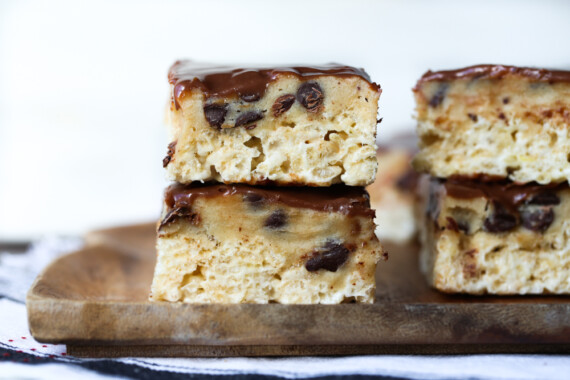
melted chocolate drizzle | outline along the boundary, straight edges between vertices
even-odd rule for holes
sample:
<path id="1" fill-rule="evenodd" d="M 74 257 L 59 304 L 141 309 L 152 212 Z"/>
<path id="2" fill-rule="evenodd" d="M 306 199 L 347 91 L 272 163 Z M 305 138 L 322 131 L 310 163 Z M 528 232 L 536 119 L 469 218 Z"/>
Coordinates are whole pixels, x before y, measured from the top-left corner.
<path id="1" fill-rule="evenodd" d="M 568 188 L 569 184 L 567 182 L 542 185 L 533 182 L 524 184 L 517 183 L 507 180 L 494 181 L 494 182 L 489 181 L 475 180 L 470 177 L 453 176 L 444 182 L 444 186 L 448 195 L 455 198 L 468 199 L 483 197 L 498 202 L 503 206 L 511 210 L 516 210 L 522 203 L 541 204 L 534 201 L 536 199 L 546 198 L 546 194 Z"/>
<path id="2" fill-rule="evenodd" d="M 189 60 L 181 60 L 175 62 L 171 67 L 168 74 L 169 82 L 172 86 L 172 97 L 177 110 L 180 106 L 180 99 L 197 87 L 205 94 L 206 98 L 217 97 L 232 97 L 237 96 L 247 102 L 254 101 L 261 98 L 265 94 L 268 84 L 275 80 L 280 76 L 292 75 L 305 80 L 322 76 L 351 77 L 357 76 L 367 81 L 374 91 L 380 91 L 380 86 L 371 81 L 367 73 L 362 69 L 336 64 L 330 64 L 310 67 L 298 66 L 267 68 L 241 68 L 226 66 L 210 66 L 193 62 Z"/>
<path id="3" fill-rule="evenodd" d="M 513 75 L 527 77 L 532 81 L 545 82 L 551 84 L 559 82 L 570 83 L 570 71 L 541 69 L 537 68 L 520 67 L 499 65 L 484 64 L 486 65 L 477 65 L 454 70 L 439 71 L 435 72 L 429 71 L 425 73 L 417 83 L 414 90 L 418 91 L 423 83 L 435 81 L 440 82 L 444 82 L 462 79 L 500 79 L 506 76 Z"/>
<path id="4" fill-rule="evenodd" d="M 168 187 L 165 192 L 165 202 L 169 210 L 180 208 L 190 208 L 195 200 L 200 197 L 232 196 L 240 193 L 246 201 L 250 199 L 258 199 L 262 202 L 273 203 L 280 203 L 291 207 L 312 209 L 317 211 L 334 212 L 351 216 L 356 215 L 374 218 L 375 212 L 370 207 L 369 196 L 364 188 L 339 185 L 323 188 L 262 187 L 237 184 L 228 185 L 220 184 L 206 184 L 194 183 L 189 185 L 175 184 Z"/>

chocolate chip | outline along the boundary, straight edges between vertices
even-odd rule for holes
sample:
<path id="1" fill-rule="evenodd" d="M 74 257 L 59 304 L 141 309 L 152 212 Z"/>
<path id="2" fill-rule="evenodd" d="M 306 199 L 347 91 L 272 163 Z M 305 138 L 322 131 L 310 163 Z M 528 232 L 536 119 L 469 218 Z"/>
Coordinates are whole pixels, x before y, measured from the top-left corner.
<path id="1" fill-rule="evenodd" d="M 474 122 L 477 122 L 478 120 L 478 119 L 477 115 L 470 113 L 468 113 L 468 117 Z"/>
<path id="2" fill-rule="evenodd" d="M 464 233 L 465 234 L 469 234 L 469 226 L 467 222 L 463 221 L 457 221 L 457 225 L 458 229 Z"/>
<path id="3" fill-rule="evenodd" d="M 446 228 L 455 232 L 457 232 L 461 231 L 466 234 L 470 233 L 469 232 L 469 228 L 468 224 L 464 221 L 458 221 L 451 217 L 446 217 L 447 223 L 447 224 Z"/>
<path id="4" fill-rule="evenodd" d="M 198 214 L 191 211 L 191 209 L 187 207 L 178 207 L 169 211 L 162 220 L 159 227 L 159 230 L 164 226 L 171 223 L 180 218 L 185 218 L 189 220 L 191 224 L 198 225 L 200 222 L 200 218 Z"/>
<path id="5" fill-rule="evenodd" d="M 503 232 L 511 230 L 517 226 L 517 220 L 516 216 L 508 212 L 503 206 L 496 202 L 494 202 L 494 209 L 492 214 L 484 220 L 484 229 L 488 232 Z"/>
<path id="6" fill-rule="evenodd" d="M 521 217 L 522 225 L 526 228 L 530 230 L 540 232 L 545 232 L 552 223 L 554 219 L 554 213 L 551 207 L 543 207 L 533 210 L 524 210 L 520 213 Z"/>
<path id="7" fill-rule="evenodd" d="M 287 216 L 286 214 L 283 210 L 279 209 L 275 211 L 265 220 L 264 226 L 271 229 L 275 229 L 279 228 L 283 226 L 287 223 Z"/>
<path id="8" fill-rule="evenodd" d="M 348 258 L 350 251 L 346 246 L 334 241 L 330 240 L 325 243 L 324 246 L 312 252 L 312 257 L 305 262 L 305 267 L 308 271 L 312 272 L 323 269 L 333 272 L 335 272 Z"/>
<path id="9" fill-rule="evenodd" d="M 446 217 L 447 223 L 446 229 L 456 232 L 459 232 L 459 228 L 457 222 L 451 217 Z"/>
<path id="10" fill-rule="evenodd" d="M 292 94 L 287 94 L 281 96 L 277 98 L 272 107 L 272 113 L 274 117 L 277 117 L 282 114 L 286 112 L 291 108 L 295 101 L 295 96 Z"/>
<path id="11" fill-rule="evenodd" d="M 255 122 L 263 118 L 263 114 L 261 112 L 257 111 L 249 111 L 242 114 L 236 119 L 235 123 L 235 127 L 237 127 Z"/>
<path id="12" fill-rule="evenodd" d="M 506 97 L 502 99 L 503 104 L 508 104 L 510 100 L 508 97 Z"/>
<path id="13" fill-rule="evenodd" d="M 440 105 L 443 101 L 450 85 L 446 83 L 442 83 L 437 90 L 430 100 L 428 105 L 434 108 Z"/>
<path id="14" fill-rule="evenodd" d="M 228 104 L 211 104 L 204 107 L 204 114 L 206 119 L 211 126 L 216 128 L 220 128 L 224 122 L 228 109 Z"/>
<path id="15" fill-rule="evenodd" d="M 504 113 L 502 112 L 500 112 L 498 116 L 499 119 L 504 120 L 506 119 L 506 117 Z"/>
<path id="16" fill-rule="evenodd" d="M 322 105 L 324 97 L 323 92 L 321 88 L 318 83 L 314 82 L 304 82 L 299 88 L 297 92 L 297 99 L 301 104 L 304 107 L 310 112 L 314 113 L 318 112 L 322 109 Z"/>
<path id="17" fill-rule="evenodd" d="M 261 206 L 264 202 L 265 200 L 261 195 L 254 193 L 250 193 L 245 195 L 244 195 L 243 199 L 247 202 L 252 206 L 257 207 Z"/>
<path id="18" fill-rule="evenodd" d="M 542 192 L 535 195 L 530 198 L 526 203 L 528 204 L 537 205 L 541 205 L 545 206 L 550 205 L 556 205 L 560 204 L 560 200 L 558 196 L 554 192 L 546 191 L 547 192 Z"/>
<path id="19" fill-rule="evenodd" d="M 173 141 L 175 142 L 172 142 L 168 145 L 167 154 L 163 159 L 163 167 L 165 167 L 170 163 L 175 152 L 175 148 L 177 143 L 177 141 Z"/>
<path id="20" fill-rule="evenodd" d="M 256 93 L 252 93 L 254 94 L 241 94 L 239 95 L 240 99 L 241 99 L 246 102 L 254 102 L 260 99 L 261 95 Z"/>

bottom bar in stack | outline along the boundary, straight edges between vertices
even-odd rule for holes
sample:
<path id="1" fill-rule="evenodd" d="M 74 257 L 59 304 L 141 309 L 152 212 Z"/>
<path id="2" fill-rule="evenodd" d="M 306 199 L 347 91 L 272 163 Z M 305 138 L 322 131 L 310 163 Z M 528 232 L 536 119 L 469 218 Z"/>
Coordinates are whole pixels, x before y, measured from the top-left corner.
<path id="1" fill-rule="evenodd" d="M 543 185 L 534 183 L 518 184 L 509 181 L 487 182 L 465 178 L 437 179 L 425 175 L 420 179 L 419 192 L 421 199 L 417 211 L 422 246 L 420 265 L 430 284 L 441 291 L 453 293 L 457 292 L 475 294 L 570 294 L 570 217 L 570 190 L 567 183 Z"/>
<path id="2" fill-rule="evenodd" d="M 153 280 L 150 299 L 156 301 L 203 303 L 266 303 L 270 302 L 307 304 L 322 303 L 363 302 L 370 303 L 374 301 L 376 264 L 385 254 L 374 233 L 374 211 L 370 209 L 369 196 L 363 188 L 340 185 L 323 188 L 292 188 L 254 187 L 245 185 L 201 184 L 180 185 L 175 183 L 166 190 L 163 214 L 158 228 L 157 263 Z"/>

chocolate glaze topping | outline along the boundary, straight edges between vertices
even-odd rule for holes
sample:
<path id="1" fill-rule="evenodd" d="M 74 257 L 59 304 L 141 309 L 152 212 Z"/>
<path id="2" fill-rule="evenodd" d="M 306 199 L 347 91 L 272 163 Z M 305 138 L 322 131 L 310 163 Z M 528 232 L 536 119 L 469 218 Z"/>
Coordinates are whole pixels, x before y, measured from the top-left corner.
<path id="1" fill-rule="evenodd" d="M 524 76 L 533 81 L 550 83 L 563 82 L 570 82 L 570 71 L 541 69 L 535 68 L 520 67 L 500 65 L 485 64 L 472 66 L 455 70 L 441 71 L 435 72 L 429 71 L 425 73 L 417 83 L 414 90 L 418 90 L 422 83 L 434 81 L 442 82 L 463 79 L 500 79 L 505 76 L 512 75 Z"/>
<path id="2" fill-rule="evenodd" d="M 173 90 L 172 96 L 175 106 L 179 109 L 179 100 L 195 88 L 199 88 L 207 98 L 214 97 L 230 97 L 237 96 L 247 102 L 256 101 L 263 96 L 269 83 L 275 80 L 281 75 L 292 75 L 306 80 L 322 76 L 351 77 L 357 76 L 367 81 L 374 91 L 380 91 L 380 86 L 371 81 L 367 73 L 362 69 L 336 64 L 330 64 L 310 67 L 298 66 L 267 68 L 241 68 L 226 66 L 215 66 L 199 64 L 189 60 L 181 60 L 175 62 L 171 67 L 168 74 L 168 78 Z"/>
<path id="3" fill-rule="evenodd" d="M 482 197 L 498 202 L 505 207 L 514 211 L 520 205 L 526 202 L 532 202 L 533 198 L 548 192 L 555 192 L 569 187 L 568 182 L 541 185 L 531 182 L 532 183 L 520 184 L 506 180 L 491 182 L 476 181 L 469 177 L 463 178 L 456 176 L 444 182 L 444 186 L 448 195 L 455 198 L 468 199 Z"/>
<path id="4" fill-rule="evenodd" d="M 239 184 L 226 185 L 222 184 L 208 184 L 194 183 L 189 185 L 175 184 L 168 187 L 165 192 L 165 201 L 168 209 L 185 208 L 190 208 L 195 199 L 202 197 L 230 196 L 238 194 L 247 199 L 257 199 L 259 203 L 263 202 L 272 203 L 280 203 L 291 207 L 312 209 L 317 211 L 334 212 L 352 216 L 356 215 L 374 218 L 375 212 L 370 207 L 369 196 L 364 188 L 339 185 L 323 188 L 293 188 L 248 186 Z"/>

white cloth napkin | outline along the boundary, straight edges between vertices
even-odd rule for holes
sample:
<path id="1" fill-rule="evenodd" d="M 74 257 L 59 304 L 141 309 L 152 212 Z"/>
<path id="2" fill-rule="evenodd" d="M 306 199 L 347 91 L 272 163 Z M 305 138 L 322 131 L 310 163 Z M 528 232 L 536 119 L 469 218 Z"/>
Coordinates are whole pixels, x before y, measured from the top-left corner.
<path id="1" fill-rule="evenodd" d="M 25 295 L 36 275 L 52 260 L 63 253 L 79 248 L 82 243 L 80 239 L 50 237 L 42 240 L 32 246 L 26 254 L 0 253 L 0 298 L 0 333 L 0 348 L 8 352 L 0 356 L 0 379 L 21 378 L 108 378 L 110 373 L 115 377 L 140 377 L 167 378 L 175 374 L 239 375 L 247 374 L 269 375 L 287 378 L 317 377 L 331 375 L 373 375 L 412 379 L 550 379 L 568 379 L 570 375 L 570 356 L 560 355 L 466 355 L 444 356 L 380 355 L 336 357 L 247 358 L 131 358 L 109 359 L 82 359 L 68 356 L 64 345 L 43 344 L 35 341 L 29 334 L 25 306 Z"/>

